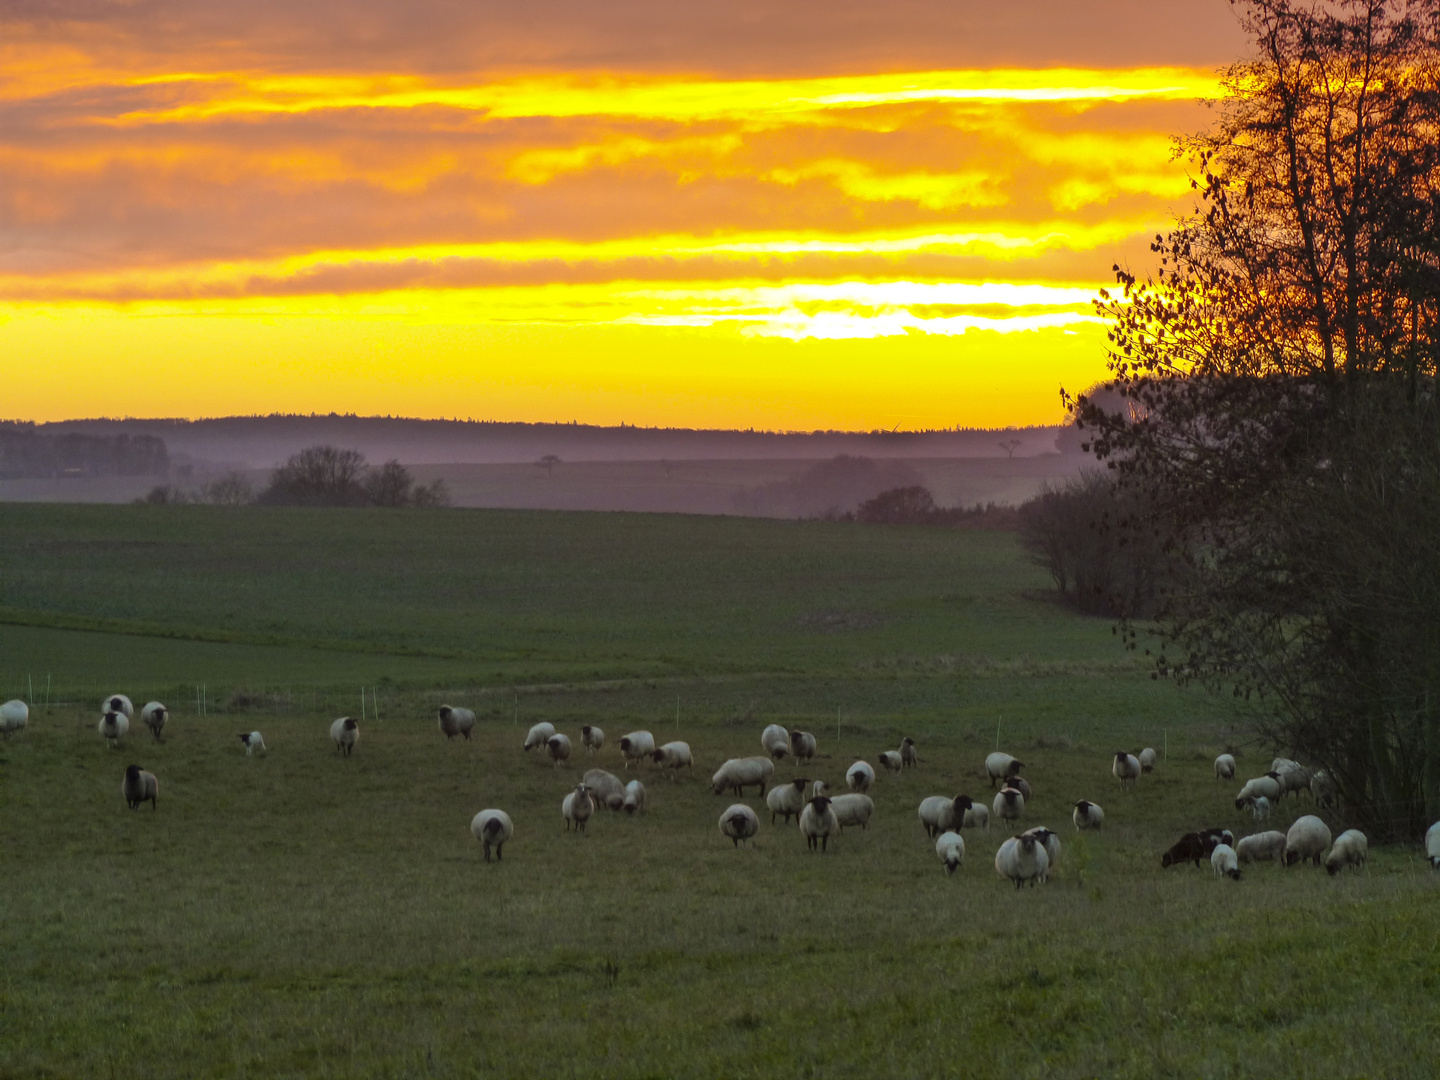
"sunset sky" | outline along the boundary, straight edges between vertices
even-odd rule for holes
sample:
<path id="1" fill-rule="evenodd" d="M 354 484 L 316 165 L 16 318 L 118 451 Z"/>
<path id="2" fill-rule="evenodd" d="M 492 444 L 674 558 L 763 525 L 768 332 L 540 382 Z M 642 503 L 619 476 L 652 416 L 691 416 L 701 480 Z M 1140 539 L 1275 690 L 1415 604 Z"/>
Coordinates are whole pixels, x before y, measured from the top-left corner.
<path id="1" fill-rule="evenodd" d="M 1078 390 L 1103 374 L 1103 333 L 1089 302 L 1116 262 L 1149 267 L 1148 238 L 1191 204 L 1184 164 L 1172 162 L 1170 136 L 1203 127 L 1218 68 L 1246 51 L 1226 0 L 951 0 L 722 2 L 527 0 L 251 0 L 19 0 L 0 5 L 0 418 L 47 420 L 85 416 L 189 416 L 310 411 L 707 427 L 903 429 L 1055 422 L 1061 384 Z"/>

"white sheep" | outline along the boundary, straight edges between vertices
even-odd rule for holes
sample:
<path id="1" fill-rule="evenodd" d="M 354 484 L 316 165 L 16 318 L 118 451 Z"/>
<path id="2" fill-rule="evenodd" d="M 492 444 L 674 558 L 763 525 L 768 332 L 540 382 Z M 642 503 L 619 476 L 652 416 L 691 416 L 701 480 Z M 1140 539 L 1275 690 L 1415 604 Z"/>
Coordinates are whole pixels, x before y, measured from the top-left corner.
<path id="1" fill-rule="evenodd" d="M 588 754 L 593 754 L 603 748 L 605 737 L 604 731 L 598 727 L 591 725 L 583 725 L 581 729 L 581 741 Z"/>
<path id="2" fill-rule="evenodd" d="M 846 777 L 847 786 L 853 791 L 864 793 L 868 791 L 875 782 L 875 772 L 869 764 L 863 761 L 857 761 L 847 770 Z"/>
<path id="3" fill-rule="evenodd" d="M 1271 801 L 1263 795 L 1256 795 L 1249 798 L 1249 807 L 1253 817 L 1257 822 L 1269 818 L 1271 810 Z"/>
<path id="4" fill-rule="evenodd" d="M 162 741 L 162 733 L 168 718 L 168 710 L 165 705 L 158 701 L 150 701 L 141 708 L 141 720 L 151 731 L 156 741 Z"/>
<path id="5" fill-rule="evenodd" d="M 960 828 L 980 828 L 988 831 L 990 820 L 990 809 L 982 803 L 974 803 L 965 812 L 964 817 L 960 824 Z"/>
<path id="6" fill-rule="evenodd" d="M 1336 838 L 1330 851 L 1324 861 L 1328 874 L 1333 876 L 1347 866 L 1358 868 L 1368 861 L 1368 840 L 1360 830 L 1350 829 L 1343 832 Z"/>
<path id="7" fill-rule="evenodd" d="M 1440 870 L 1440 820 L 1428 827 L 1425 837 L 1426 853 L 1433 870 Z"/>
<path id="8" fill-rule="evenodd" d="M 904 765 L 899 751 L 883 751 L 878 756 L 878 764 L 883 768 L 893 773 L 899 773 Z"/>
<path id="9" fill-rule="evenodd" d="M 1311 772 L 1295 761 L 1288 759 L 1277 759 L 1272 765 L 1271 774 L 1276 777 L 1280 788 L 1281 796 L 1292 793 L 1308 792 L 1310 788 Z"/>
<path id="10" fill-rule="evenodd" d="M 1250 800 L 1256 797 L 1262 796 L 1268 799 L 1272 804 L 1279 801 L 1280 795 L 1280 786 L 1277 778 L 1268 774 L 1248 780 L 1237 795 L 1235 801 L 1235 810 L 1242 810 L 1250 805 Z"/>
<path id="11" fill-rule="evenodd" d="M 918 756 L 914 739 L 906 736 L 902 741 L 899 751 L 901 758 L 903 767 L 915 767 L 918 763 Z"/>
<path id="12" fill-rule="evenodd" d="M 246 733 L 238 733 L 238 737 L 246 749 L 246 756 L 253 756 L 254 751 L 258 749 L 263 754 L 268 755 L 268 751 L 260 731 L 256 730 Z"/>
<path id="13" fill-rule="evenodd" d="M 628 770 L 632 762 L 639 763 L 654 753 L 655 747 L 654 737 L 650 732 L 641 730 L 629 733 L 620 739 L 619 745 L 624 761 L 625 768 Z"/>
<path id="14" fill-rule="evenodd" d="M 1338 805 L 1338 791 L 1334 779 L 1326 770 L 1316 770 L 1311 776 L 1310 783 L 1310 791 L 1317 806 L 1335 809 Z"/>
<path id="15" fill-rule="evenodd" d="M 553 763 L 553 767 L 557 769 L 570 758 L 572 749 L 569 737 L 558 733 L 546 740 L 546 748 L 547 754 Z"/>
<path id="16" fill-rule="evenodd" d="M 0 704 L 0 733 L 7 738 L 13 732 L 23 730 L 28 724 L 28 706 L 23 700 L 13 699 Z"/>
<path id="17" fill-rule="evenodd" d="M 1034 882 L 1048 873 L 1049 859 L 1044 843 L 1033 835 L 1022 835 L 1007 839 L 998 850 L 995 860 L 995 867 L 999 875 L 1013 882 L 1018 889 L 1028 882 L 1033 886 Z"/>
<path id="18" fill-rule="evenodd" d="M 1025 764 L 1007 753 L 996 752 L 988 755 L 985 762 L 987 774 L 993 788 L 998 780 L 1006 780 L 1010 777 L 1016 775 Z"/>
<path id="19" fill-rule="evenodd" d="M 471 733 L 476 721 L 475 712 L 466 708 L 441 705 L 438 712 L 438 729 L 447 737 L 447 741 L 452 740 L 457 735 L 461 735 L 468 742 L 471 738 Z"/>
<path id="20" fill-rule="evenodd" d="M 965 815 L 974 806 L 970 798 L 962 794 L 953 798 L 946 796 L 933 796 L 923 799 L 919 805 L 918 814 L 922 825 L 930 838 L 948 830 L 961 828 Z"/>
<path id="21" fill-rule="evenodd" d="M 117 748 L 121 739 L 129 732 L 129 720 L 123 712 L 110 711 L 105 713 L 99 722 L 97 730 L 112 749 Z"/>
<path id="22" fill-rule="evenodd" d="M 995 817 L 1003 821 L 1016 821 L 1023 815 L 1025 803 L 1024 795 L 1015 788 L 1007 786 L 999 791 L 995 797 L 992 808 Z"/>
<path id="23" fill-rule="evenodd" d="M 839 822 L 831 806 L 831 800 L 824 796 L 816 796 L 807 803 L 800 815 L 799 828 L 807 843 L 807 849 L 823 852 L 827 850 L 829 837 L 838 834 L 840 830 Z"/>
<path id="24" fill-rule="evenodd" d="M 775 785 L 766 796 L 766 803 L 772 814 L 772 826 L 775 822 L 776 815 L 781 815 L 787 824 L 792 816 L 798 817 L 806 801 L 804 791 L 805 786 L 809 781 L 805 778 L 798 778 L 787 783 Z"/>
<path id="25" fill-rule="evenodd" d="M 1286 845 L 1286 834 L 1272 830 L 1244 837 L 1235 846 L 1238 862 L 1243 865 L 1252 862 L 1270 861 L 1283 862 Z"/>
<path id="26" fill-rule="evenodd" d="M 566 823 L 567 833 L 573 824 L 577 832 L 585 832 L 587 822 L 594 811 L 595 804 L 585 785 L 581 783 L 562 800 L 562 816 Z"/>
<path id="27" fill-rule="evenodd" d="M 780 724 L 769 724 L 762 730 L 761 741 L 763 750 L 776 760 L 782 759 L 789 753 L 790 743 L 790 736 L 788 730 Z"/>
<path id="28" fill-rule="evenodd" d="M 591 769 L 584 774 L 582 782 L 599 807 L 611 810 L 620 810 L 624 805 L 626 786 L 620 779 L 607 771 L 599 769 Z"/>
<path id="29" fill-rule="evenodd" d="M 342 717 L 335 720 L 330 727 L 330 736 L 335 745 L 337 751 L 347 758 L 351 755 L 358 740 L 358 723 L 352 717 Z"/>
<path id="30" fill-rule="evenodd" d="M 749 757 L 726 760 L 712 778 L 712 786 L 716 795 L 731 789 L 738 797 L 743 797 L 743 788 L 750 786 L 758 787 L 762 796 L 774 772 L 773 761 L 767 757 Z"/>
<path id="31" fill-rule="evenodd" d="M 812 797 L 819 796 L 829 796 L 829 786 L 827 782 L 822 779 L 817 779 L 813 782 L 812 793 Z"/>
<path id="32" fill-rule="evenodd" d="M 1035 826 L 1025 831 L 1021 836 L 1031 836 L 1044 846 L 1048 861 L 1046 871 L 1037 879 L 1043 884 L 1048 882 L 1049 874 L 1056 869 L 1060 860 L 1062 849 L 1061 843 L 1057 835 L 1047 827 L 1041 826 Z"/>
<path id="33" fill-rule="evenodd" d="M 102 704 L 102 712 L 115 712 L 123 714 L 128 720 L 133 719 L 134 713 L 132 701 L 125 694 L 114 694 L 105 698 Z"/>
<path id="34" fill-rule="evenodd" d="M 857 793 L 849 793 L 836 796 L 831 800 L 831 808 L 842 831 L 847 826 L 859 825 L 863 829 L 868 829 L 868 822 L 874 811 L 874 804 L 868 795 Z"/>
<path id="35" fill-rule="evenodd" d="M 1138 758 L 1123 751 L 1115 753 L 1111 772 L 1120 783 L 1123 790 L 1133 790 L 1136 780 L 1141 776 L 1141 767 Z"/>
<path id="36" fill-rule="evenodd" d="M 815 756 L 817 749 L 816 737 L 810 733 L 802 731 L 792 730 L 790 734 L 790 751 L 798 763 L 807 762 Z"/>
<path id="37" fill-rule="evenodd" d="M 643 785 L 639 780 L 635 779 L 626 784 L 624 789 L 623 810 L 632 815 L 637 812 L 644 811 L 646 804 L 646 791 Z"/>
<path id="38" fill-rule="evenodd" d="M 672 780 L 681 768 L 689 768 L 693 777 L 693 758 L 689 744 L 682 741 L 672 741 L 657 748 L 652 754 L 652 760 L 663 767 L 671 770 Z"/>
<path id="39" fill-rule="evenodd" d="M 947 875 L 952 875 L 963 863 L 965 852 L 964 840 L 958 832 L 948 831 L 940 835 L 936 842 L 935 849 L 937 854 L 942 860 Z"/>
<path id="40" fill-rule="evenodd" d="M 1098 804 L 1085 800 L 1080 800 L 1075 805 L 1072 815 L 1072 819 L 1077 831 L 1087 829 L 1100 829 L 1104 821 L 1104 811 Z"/>
<path id="41" fill-rule="evenodd" d="M 501 861 L 503 845 L 513 836 L 513 824 L 508 814 L 498 809 L 485 809 L 476 814 L 472 820 L 470 827 L 473 834 L 483 847 L 484 858 L 487 863 L 491 861 L 491 850 L 493 845 L 495 861 Z"/>
<path id="42" fill-rule="evenodd" d="M 1233 780 L 1236 769 L 1236 762 L 1234 756 L 1228 753 L 1218 755 L 1214 762 L 1214 772 L 1217 779 L 1226 781 Z"/>
<path id="43" fill-rule="evenodd" d="M 1211 854 L 1211 863 L 1213 871 L 1217 877 L 1227 876 L 1234 880 L 1238 881 L 1241 876 L 1236 851 L 1230 846 L 1224 843 L 1216 845 Z"/>
<path id="44" fill-rule="evenodd" d="M 743 840 L 751 839 L 757 834 L 759 826 L 758 816 L 747 804 L 737 803 L 727 808 L 719 819 L 719 828 L 723 835 L 732 840 L 732 844 L 737 848 Z"/>
<path id="45" fill-rule="evenodd" d="M 1285 864 L 1288 867 L 1307 860 L 1313 860 L 1317 867 L 1321 865 L 1324 852 L 1331 844 L 1331 831 L 1321 819 L 1313 815 L 1306 815 L 1297 819 L 1292 825 L 1286 837 Z"/>
<path id="46" fill-rule="evenodd" d="M 1156 751 L 1152 748 L 1147 747 L 1141 750 L 1138 757 L 1142 773 L 1148 773 L 1153 772 L 1157 756 Z"/>
<path id="47" fill-rule="evenodd" d="M 122 783 L 122 794 L 129 808 L 135 810 L 145 801 L 152 802 L 152 811 L 158 809 L 158 780 L 152 773 L 142 770 L 139 766 L 131 764 L 127 768 Z"/>
<path id="48" fill-rule="evenodd" d="M 1024 778 L 1017 775 L 1009 778 L 1003 786 L 1012 788 L 1020 792 L 1028 804 L 1031 799 L 1031 795 L 1032 791 L 1030 783 Z"/>
<path id="49" fill-rule="evenodd" d="M 554 726 L 547 722 L 540 722 L 531 727 L 528 732 L 524 744 L 523 749 L 527 752 L 533 749 L 546 745 L 549 738 L 556 734 Z"/>

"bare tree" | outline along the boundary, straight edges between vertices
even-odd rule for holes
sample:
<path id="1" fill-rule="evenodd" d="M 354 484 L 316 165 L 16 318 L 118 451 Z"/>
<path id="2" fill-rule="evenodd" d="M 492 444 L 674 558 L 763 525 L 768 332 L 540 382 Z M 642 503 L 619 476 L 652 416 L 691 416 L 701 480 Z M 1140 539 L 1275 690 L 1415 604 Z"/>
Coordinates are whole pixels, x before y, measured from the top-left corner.
<path id="1" fill-rule="evenodd" d="M 536 464 L 545 470 L 548 478 L 553 477 L 553 470 L 555 465 L 560 464 L 562 459 L 557 455 L 553 454 L 546 454 Z"/>

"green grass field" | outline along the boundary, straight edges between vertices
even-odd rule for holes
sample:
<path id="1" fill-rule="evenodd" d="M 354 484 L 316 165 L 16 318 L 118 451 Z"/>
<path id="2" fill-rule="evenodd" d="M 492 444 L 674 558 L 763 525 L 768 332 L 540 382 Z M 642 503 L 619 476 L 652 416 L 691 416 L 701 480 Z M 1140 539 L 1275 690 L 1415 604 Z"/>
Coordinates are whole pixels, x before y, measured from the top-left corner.
<path id="1" fill-rule="evenodd" d="M 456 511 L 425 514 L 10 506 L 0 513 L 0 696 L 48 674 L 53 704 L 35 708 L 27 731 L 0 744 L 0 1077 L 363 1076 L 791 1077 L 1430 1076 L 1440 1040 L 1435 876 L 1417 849 L 1374 849 L 1368 871 L 1340 876 L 1260 865 L 1235 884 L 1188 867 L 1161 871 L 1158 854 L 1184 830 L 1218 824 L 1249 832 L 1209 763 L 1236 735 L 1218 702 L 1151 681 L 1142 659 L 1119 650 L 1107 625 L 1057 608 L 1009 535 L 720 519 Z M 708 776 L 724 757 L 759 753 L 759 729 L 773 720 L 816 732 L 821 756 L 806 772 L 839 783 L 850 762 L 916 737 L 921 768 L 877 783 L 873 825 L 813 857 L 796 830 L 765 823 L 752 848 L 736 850 L 720 836 Z M 926 794 L 989 793 L 981 765 L 998 729 L 1036 788 L 1025 822 L 1056 827 L 1067 851 L 1050 885 L 1016 893 L 992 868 L 1002 829 L 968 833 L 965 867 L 947 879 L 914 813 Z M 565 833 L 558 804 L 587 765 L 577 744 L 582 722 L 607 729 L 600 765 L 623 774 L 614 742 L 632 727 L 692 743 L 698 776 L 673 782 L 646 769 L 651 809 L 638 818 L 599 814 L 584 837 Z M 94 729 L 101 693 L 208 687 L 209 715 L 180 700 L 163 745 L 136 726 L 122 751 L 108 750 Z M 485 806 L 506 808 L 517 827 L 502 864 L 485 865 L 467 823 Z M 380 720 L 367 718 L 354 758 L 336 758 L 326 736 L 331 718 L 358 711 L 360 685 L 377 686 Z M 520 749 L 526 725 L 541 718 L 576 737 L 577 758 L 562 770 Z M 1169 748 L 1157 772 L 1123 797 L 1108 772 L 1113 750 Z M 119 779 L 132 760 L 160 776 L 159 811 L 124 809 Z M 478 709 L 476 739 L 446 743 L 432 719 L 441 698 Z M 1106 829 L 1079 839 L 1069 825 L 1069 805 L 1083 796 L 1106 806 Z M 257 726 L 271 753 L 247 759 L 235 735 Z M 1242 773 L 1264 771 L 1268 750 L 1242 744 Z M 1311 808 L 1292 800 L 1276 812 L 1276 828 Z"/>

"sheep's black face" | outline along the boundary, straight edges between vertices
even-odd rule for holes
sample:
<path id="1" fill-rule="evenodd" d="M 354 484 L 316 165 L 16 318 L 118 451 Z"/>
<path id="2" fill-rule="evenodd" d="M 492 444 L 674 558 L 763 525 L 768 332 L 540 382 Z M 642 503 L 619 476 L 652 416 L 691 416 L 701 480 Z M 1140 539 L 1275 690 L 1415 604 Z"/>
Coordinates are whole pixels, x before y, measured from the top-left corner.
<path id="1" fill-rule="evenodd" d="M 126 772 L 126 779 L 133 781 L 137 779 L 141 770 L 138 766 L 132 764 L 127 767 Z"/>
<path id="2" fill-rule="evenodd" d="M 1171 866 L 1174 860 L 1171 853 L 1168 851 L 1162 855 L 1162 868 L 1167 868 Z"/>
<path id="3" fill-rule="evenodd" d="M 353 731 L 358 727 L 358 723 L 352 719 L 347 718 L 343 726 L 345 731 Z"/>

